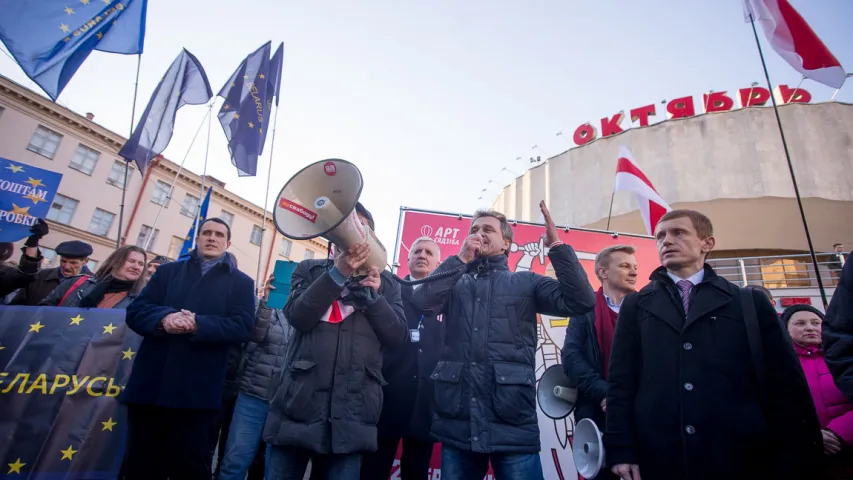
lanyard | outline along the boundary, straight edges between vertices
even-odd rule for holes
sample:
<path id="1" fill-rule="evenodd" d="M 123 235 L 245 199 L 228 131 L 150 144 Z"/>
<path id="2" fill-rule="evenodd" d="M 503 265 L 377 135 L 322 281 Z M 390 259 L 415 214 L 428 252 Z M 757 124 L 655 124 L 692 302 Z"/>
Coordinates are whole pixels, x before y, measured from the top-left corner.
<path id="1" fill-rule="evenodd" d="M 422 329 L 423 327 L 423 321 L 425 316 L 422 314 L 419 321 L 418 326 L 417 324 L 417 329 Z"/>

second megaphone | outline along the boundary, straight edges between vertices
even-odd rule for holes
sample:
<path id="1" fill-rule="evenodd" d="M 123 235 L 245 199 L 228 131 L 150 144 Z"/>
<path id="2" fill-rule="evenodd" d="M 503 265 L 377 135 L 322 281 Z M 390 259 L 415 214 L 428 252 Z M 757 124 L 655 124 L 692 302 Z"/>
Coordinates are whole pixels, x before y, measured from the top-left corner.
<path id="1" fill-rule="evenodd" d="M 387 252 L 370 227 L 361 223 L 357 216 L 355 209 L 362 191 L 363 183 L 362 175 L 355 165 L 345 160 L 337 159 L 327 159 L 309 165 L 298 172 L 286 183 L 277 197 L 273 212 L 274 223 L 278 231 L 288 238 L 301 240 L 324 236 L 340 249 L 345 250 L 356 244 L 367 243 L 370 247 L 370 257 L 355 275 L 365 274 L 367 270 L 374 267 L 383 270 L 387 264 Z"/>

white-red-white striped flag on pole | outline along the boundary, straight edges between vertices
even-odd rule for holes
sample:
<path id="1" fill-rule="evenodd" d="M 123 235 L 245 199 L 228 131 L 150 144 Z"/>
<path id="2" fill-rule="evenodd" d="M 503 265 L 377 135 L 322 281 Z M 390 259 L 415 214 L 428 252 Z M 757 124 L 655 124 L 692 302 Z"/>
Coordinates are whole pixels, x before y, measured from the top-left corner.
<path id="1" fill-rule="evenodd" d="M 745 22 L 758 21 L 761 25 L 767 39 L 774 50 L 796 70 L 807 78 L 837 89 L 842 86 L 846 78 L 846 73 L 840 63 L 815 33 L 809 25 L 787 0 L 744 0 Z"/>
<path id="2" fill-rule="evenodd" d="M 654 230 L 661 217 L 672 209 L 660 196 L 652 184 L 636 164 L 632 155 L 625 146 L 621 146 L 617 165 L 614 191 L 624 190 L 635 194 L 643 220 L 649 235 L 654 235 Z"/>

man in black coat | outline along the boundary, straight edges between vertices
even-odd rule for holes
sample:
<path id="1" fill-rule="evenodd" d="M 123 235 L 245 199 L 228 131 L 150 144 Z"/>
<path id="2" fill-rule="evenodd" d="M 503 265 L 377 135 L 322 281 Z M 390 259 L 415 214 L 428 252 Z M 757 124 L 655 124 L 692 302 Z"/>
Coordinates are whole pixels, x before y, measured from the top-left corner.
<path id="1" fill-rule="evenodd" d="M 364 457 L 361 474 L 362 479 L 389 479 L 399 443 L 402 439 L 402 454 L 400 462 L 400 479 L 405 480 L 425 480 L 428 476 L 434 443 L 430 437 L 434 383 L 430 377 L 437 363 L 443 340 L 443 327 L 439 315 L 424 315 L 412 305 L 411 299 L 414 289 L 420 287 L 403 285 L 400 290 L 410 333 L 408 342 L 398 348 L 385 350 L 383 357 L 383 375 L 388 383 L 384 388 L 384 402 L 378 426 L 378 450 Z M 421 237 L 414 241 L 409 249 L 408 266 L 410 273 L 406 280 L 419 280 L 433 272 L 440 262 L 440 248 L 430 237 Z"/>
<path id="2" fill-rule="evenodd" d="M 609 364 L 605 456 L 614 473 L 627 480 L 817 479 L 821 477 L 822 436 L 809 388 L 791 343 L 768 299 L 759 291 L 741 289 L 716 274 L 704 261 L 715 245 L 711 221 L 703 214 L 689 210 L 675 210 L 663 215 L 655 230 L 661 266 L 651 276 L 651 284 L 626 298 L 620 310 Z"/>
<path id="3" fill-rule="evenodd" d="M 0 297 L 5 297 L 20 288 L 26 288 L 35 278 L 35 274 L 39 271 L 41 262 L 43 258 L 38 248 L 40 240 L 49 233 L 48 224 L 42 219 L 38 219 L 30 229 L 31 234 L 25 241 L 20 259 L 17 266 L 0 265 Z M 11 257 L 14 251 L 14 245 L 10 243 L 2 243 L 3 252 L 0 260 L 4 263 Z"/>
<path id="4" fill-rule="evenodd" d="M 264 440 L 272 446 L 268 456 L 268 477 L 278 480 L 302 480 L 309 458 L 312 462 L 312 479 L 317 468 L 327 480 L 359 480 L 362 454 L 377 449 L 377 425 L 383 402 L 382 347 L 392 348 L 404 344 L 408 335 L 399 286 L 391 275 L 373 267 L 366 277 L 351 277 L 367 260 L 370 252 L 368 244 L 358 244 L 343 252 L 336 251 L 334 260 L 303 260 L 292 274 L 290 295 L 283 312 L 294 330 L 284 364 L 280 383 L 273 393 L 264 431 Z M 372 230 L 373 222 L 367 211 L 359 203 L 357 210 L 359 219 Z"/>
<path id="5" fill-rule="evenodd" d="M 826 313 L 826 318 L 823 324 L 822 337 L 826 363 L 831 372 L 837 386 L 849 399 L 853 400 L 853 261 L 846 261 L 842 270 L 839 281 Z"/>
<path id="6" fill-rule="evenodd" d="M 412 303 L 427 315 L 443 313 L 445 320 L 445 346 L 432 377 L 435 382 L 435 411 L 432 428 L 433 439 L 442 442 L 442 480 L 466 480 L 483 478 L 491 462 L 497 480 L 542 478 L 543 474 L 539 453 L 541 447 L 536 405 L 535 353 L 537 342 L 537 313 L 566 317 L 585 314 L 594 308 L 595 295 L 573 249 L 559 240 L 557 229 L 542 201 L 540 207 L 546 222 L 546 243 L 557 280 L 530 272 L 509 272 L 506 255 L 513 239 L 513 232 L 504 215 L 494 211 L 478 211 L 473 217 L 469 233 L 462 246 L 459 255 L 450 257 L 441 264 L 434 275 L 447 274 L 447 277 L 424 284 L 413 293 Z"/>
<path id="7" fill-rule="evenodd" d="M 611 245 L 599 252 L 594 261 L 595 274 L 603 286 L 596 292 L 596 305 L 593 311 L 582 316 L 571 318 L 566 334 L 562 354 L 562 364 L 565 374 L 577 388 L 578 392 L 574 415 L 575 422 L 590 418 L 600 429 L 604 429 L 605 421 L 607 386 L 607 369 L 617 318 L 624 298 L 636 289 L 638 266 L 635 256 L 635 248 L 629 245 Z M 599 479 L 615 478 L 611 472 L 604 471 L 594 478 Z"/>

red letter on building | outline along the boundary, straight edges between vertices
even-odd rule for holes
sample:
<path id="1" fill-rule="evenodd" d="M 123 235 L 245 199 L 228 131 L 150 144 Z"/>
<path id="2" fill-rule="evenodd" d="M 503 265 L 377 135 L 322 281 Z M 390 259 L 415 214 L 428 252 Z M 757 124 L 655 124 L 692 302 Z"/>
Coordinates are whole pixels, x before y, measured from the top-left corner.
<path id="1" fill-rule="evenodd" d="M 770 99 L 770 93 L 768 89 L 758 86 L 740 89 L 738 92 L 739 107 L 762 106 Z"/>
<path id="2" fill-rule="evenodd" d="M 586 123 L 579 126 L 575 131 L 573 137 L 574 142 L 579 146 L 584 145 L 596 139 L 597 135 L 596 129 L 589 123 Z"/>
<path id="3" fill-rule="evenodd" d="M 713 92 L 709 94 L 707 93 L 703 95 L 703 103 L 705 107 L 705 113 L 722 112 L 729 111 L 734 107 L 734 102 L 731 98 L 727 96 L 725 91 L 721 92 Z"/>
<path id="4" fill-rule="evenodd" d="M 651 104 L 645 106 L 633 109 L 630 111 L 631 119 L 632 123 L 639 121 L 639 127 L 645 127 L 649 125 L 649 118 L 656 115 L 656 110 L 655 104 Z"/>
<path id="5" fill-rule="evenodd" d="M 624 113 L 625 112 L 621 111 L 610 118 L 605 117 L 601 119 L 601 133 L 602 137 L 606 137 L 615 134 L 623 132 L 623 130 L 620 125 L 620 124 L 624 117 Z"/>
<path id="6" fill-rule="evenodd" d="M 674 99 L 667 104 L 668 119 L 683 118 L 693 116 L 695 115 L 695 110 L 692 96 L 691 96 Z"/>
<path id="7" fill-rule="evenodd" d="M 791 89 L 786 85 L 778 85 L 774 91 L 774 93 L 778 104 L 799 103 L 809 103 L 811 100 L 811 94 L 806 90 L 800 87 L 800 88 Z"/>

